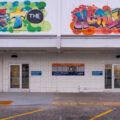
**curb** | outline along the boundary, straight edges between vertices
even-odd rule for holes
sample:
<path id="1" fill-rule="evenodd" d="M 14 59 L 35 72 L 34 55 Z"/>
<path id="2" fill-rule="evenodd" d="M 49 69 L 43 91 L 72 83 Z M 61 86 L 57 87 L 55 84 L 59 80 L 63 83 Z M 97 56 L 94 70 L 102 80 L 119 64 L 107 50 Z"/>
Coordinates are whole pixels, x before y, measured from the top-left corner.
<path id="1" fill-rule="evenodd" d="M 88 106 L 86 105 L 99 106 L 120 106 L 120 102 L 85 102 L 87 103 L 83 102 L 53 102 L 52 105 L 61 106 L 77 106 L 81 105 Z"/>

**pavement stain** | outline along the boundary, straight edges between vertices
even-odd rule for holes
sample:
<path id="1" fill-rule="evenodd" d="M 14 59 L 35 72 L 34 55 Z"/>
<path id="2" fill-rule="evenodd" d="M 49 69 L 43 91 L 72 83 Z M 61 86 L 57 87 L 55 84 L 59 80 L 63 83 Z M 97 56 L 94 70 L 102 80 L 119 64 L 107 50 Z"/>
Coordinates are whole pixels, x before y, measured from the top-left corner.
<path id="1" fill-rule="evenodd" d="M 9 105 L 14 101 L 0 101 L 0 106 L 4 106 Z"/>

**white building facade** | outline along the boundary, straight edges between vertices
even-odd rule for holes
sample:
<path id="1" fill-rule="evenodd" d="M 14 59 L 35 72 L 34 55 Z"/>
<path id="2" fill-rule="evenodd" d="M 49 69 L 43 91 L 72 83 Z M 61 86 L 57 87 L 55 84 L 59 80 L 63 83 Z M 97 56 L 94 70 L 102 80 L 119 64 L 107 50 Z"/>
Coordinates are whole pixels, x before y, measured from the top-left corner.
<path id="1" fill-rule="evenodd" d="M 119 92 L 120 90 L 120 11 L 119 0 L 106 0 L 99 2 L 96 0 L 86 0 L 82 1 L 78 0 L 46 0 L 42 1 L 38 0 L 20 0 L 18 1 L 14 0 L 11 2 L 8 0 L 1 0 L 0 5 L 0 92 Z"/>

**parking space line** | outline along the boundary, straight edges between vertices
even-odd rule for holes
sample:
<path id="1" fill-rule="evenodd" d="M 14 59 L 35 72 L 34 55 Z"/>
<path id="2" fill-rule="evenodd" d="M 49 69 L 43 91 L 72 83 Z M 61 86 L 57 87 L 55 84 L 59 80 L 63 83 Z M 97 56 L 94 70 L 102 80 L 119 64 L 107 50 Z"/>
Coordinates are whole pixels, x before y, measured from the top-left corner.
<path id="1" fill-rule="evenodd" d="M 109 110 L 96 116 L 88 120 L 95 120 L 95 119 L 105 115 L 113 111 L 114 110 Z"/>
<path id="2" fill-rule="evenodd" d="M 1 120 L 7 120 L 19 117 L 31 114 L 39 112 L 44 111 L 43 109 L 38 109 L 40 110 L 37 110 L 25 113 L 16 115 L 14 116 L 12 116 L 0 119 Z"/>

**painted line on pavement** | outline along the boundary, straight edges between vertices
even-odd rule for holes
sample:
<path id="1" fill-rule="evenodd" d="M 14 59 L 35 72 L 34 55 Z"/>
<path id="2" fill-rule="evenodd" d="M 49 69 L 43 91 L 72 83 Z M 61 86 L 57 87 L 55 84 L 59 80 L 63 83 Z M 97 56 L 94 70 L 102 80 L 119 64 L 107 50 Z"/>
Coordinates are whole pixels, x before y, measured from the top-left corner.
<path id="1" fill-rule="evenodd" d="M 96 116 L 88 120 L 94 120 L 103 116 L 113 111 L 114 110 L 109 110 Z"/>
<path id="2" fill-rule="evenodd" d="M 40 110 L 37 110 L 25 113 L 16 115 L 14 116 L 12 116 L 0 119 L 1 120 L 7 120 L 19 117 L 31 114 L 39 112 L 44 111 L 43 109 L 38 109 Z"/>
<path id="3" fill-rule="evenodd" d="M 89 103 L 85 102 L 54 102 L 51 104 L 58 106 L 72 106 L 85 105 L 99 106 L 120 106 L 120 102 L 87 102 Z"/>

